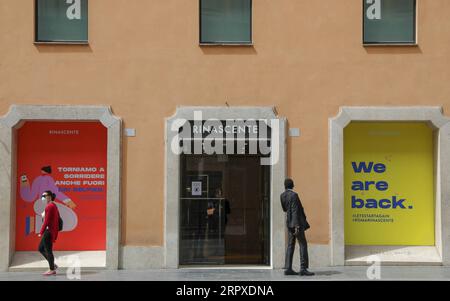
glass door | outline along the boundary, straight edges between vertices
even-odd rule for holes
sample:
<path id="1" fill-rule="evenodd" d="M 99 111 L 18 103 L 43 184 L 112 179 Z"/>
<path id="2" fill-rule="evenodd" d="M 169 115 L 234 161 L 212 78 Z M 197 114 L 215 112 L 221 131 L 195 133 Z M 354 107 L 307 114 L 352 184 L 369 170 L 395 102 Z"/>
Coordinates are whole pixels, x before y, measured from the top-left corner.
<path id="1" fill-rule="evenodd" d="M 270 167 L 261 165 L 260 156 L 254 155 L 181 155 L 180 229 L 180 265 L 268 265 L 270 258 Z"/>

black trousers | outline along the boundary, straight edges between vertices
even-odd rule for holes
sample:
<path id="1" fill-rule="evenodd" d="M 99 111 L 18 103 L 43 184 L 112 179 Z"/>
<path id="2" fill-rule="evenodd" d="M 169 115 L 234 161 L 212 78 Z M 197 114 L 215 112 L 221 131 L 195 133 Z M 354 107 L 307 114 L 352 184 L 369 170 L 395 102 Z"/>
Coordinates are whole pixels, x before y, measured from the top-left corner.
<path id="1" fill-rule="evenodd" d="M 48 261 L 50 270 L 54 270 L 55 268 L 54 261 L 54 257 L 52 249 L 53 245 L 50 232 L 46 229 L 44 233 L 42 236 L 39 246 L 38 250 L 44 257 L 47 261 Z"/>
<path id="2" fill-rule="evenodd" d="M 286 251 L 285 262 L 285 270 L 292 270 L 292 266 L 293 258 L 295 247 L 295 243 L 296 239 L 299 243 L 300 253 L 300 269 L 303 270 L 309 268 L 309 260 L 308 256 L 307 243 L 305 235 L 305 231 L 301 230 L 295 235 L 295 228 L 288 228 L 288 243 Z"/>

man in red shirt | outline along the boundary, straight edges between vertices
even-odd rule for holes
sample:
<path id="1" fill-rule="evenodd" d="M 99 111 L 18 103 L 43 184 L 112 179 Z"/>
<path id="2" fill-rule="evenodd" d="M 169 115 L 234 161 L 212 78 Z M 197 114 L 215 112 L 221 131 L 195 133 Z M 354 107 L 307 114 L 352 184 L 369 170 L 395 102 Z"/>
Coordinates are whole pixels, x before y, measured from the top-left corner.
<path id="1" fill-rule="evenodd" d="M 43 236 L 39 245 L 39 251 L 45 258 L 49 264 L 49 271 L 43 274 L 44 276 L 55 275 L 57 266 L 54 262 L 54 257 L 52 249 L 53 245 L 57 238 L 59 229 L 59 213 L 56 205 L 54 202 L 56 196 L 53 192 L 49 191 L 45 191 L 42 195 L 42 201 L 47 203 L 45 210 L 43 214 L 44 220 L 40 232 L 39 237 Z"/>

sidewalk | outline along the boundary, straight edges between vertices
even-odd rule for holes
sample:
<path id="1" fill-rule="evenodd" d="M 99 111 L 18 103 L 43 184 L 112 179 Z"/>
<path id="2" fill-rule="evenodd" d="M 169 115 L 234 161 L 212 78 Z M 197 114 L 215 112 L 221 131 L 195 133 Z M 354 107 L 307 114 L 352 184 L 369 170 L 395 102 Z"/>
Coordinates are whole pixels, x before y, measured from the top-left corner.
<path id="1" fill-rule="evenodd" d="M 367 276 L 367 267 L 355 266 L 347 266 L 345 267 L 311 268 L 310 270 L 316 273 L 314 277 L 286 276 L 283 275 L 283 270 L 257 269 L 180 269 L 176 270 L 172 269 L 168 270 L 95 270 L 81 269 L 81 280 L 88 281 L 203 281 L 237 281 L 241 280 L 250 281 L 278 281 L 282 280 L 305 281 L 318 280 L 322 281 L 361 280 L 369 280 Z M 395 266 L 381 266 L 381 280 L 439 280 L 450 281 L 450 267 L 417 267 Z M 67 278 L 65 269 L 61 269 L 57 276 L 45 277 L 41 276 L 41 272 L 10 272 L 0 273 L 0 281 L 74 281 Z"/>

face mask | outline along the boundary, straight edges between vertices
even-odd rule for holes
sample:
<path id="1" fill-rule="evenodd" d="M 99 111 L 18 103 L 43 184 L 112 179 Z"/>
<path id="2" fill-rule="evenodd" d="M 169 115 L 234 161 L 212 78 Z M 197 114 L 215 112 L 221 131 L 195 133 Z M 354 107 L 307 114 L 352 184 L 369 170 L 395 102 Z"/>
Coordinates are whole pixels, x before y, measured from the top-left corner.
<path id="1" fill-rule="evenodd" d="M 41 201 L 44 203 L 48 202 L 47 201 L 45 197 L 41 197 Z"/>

